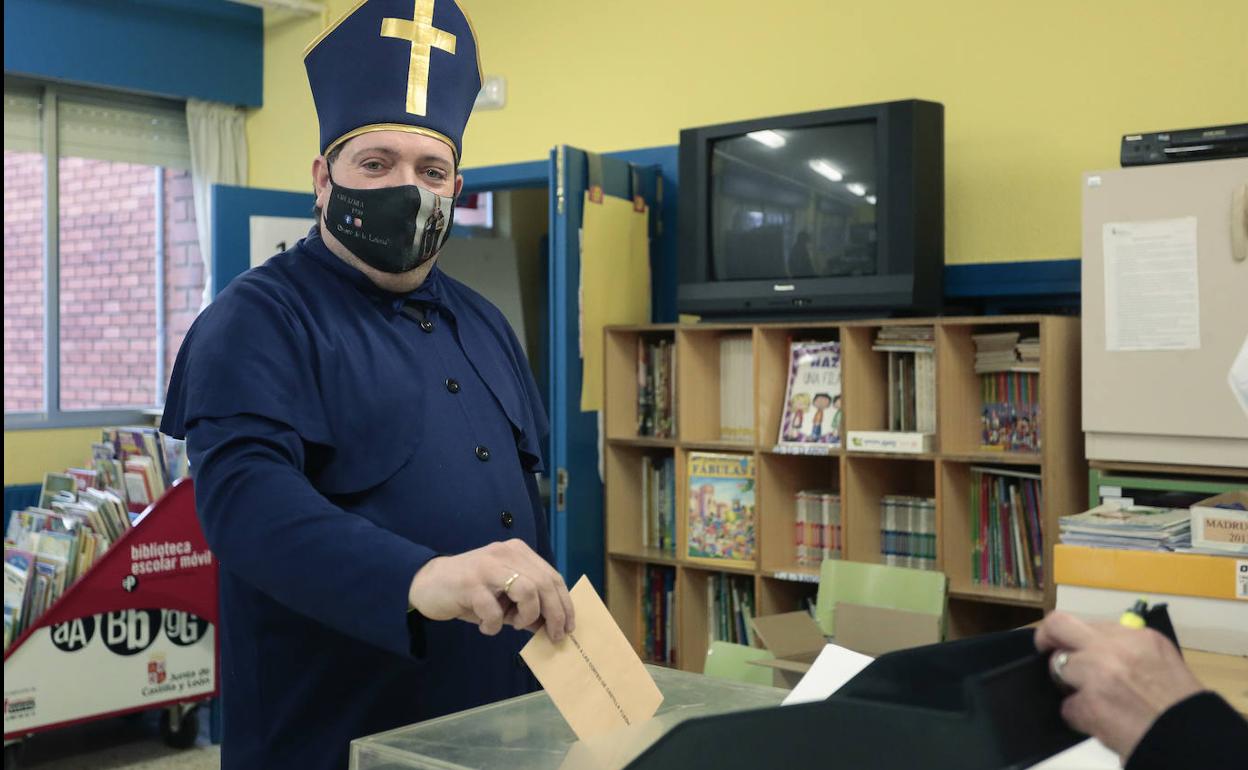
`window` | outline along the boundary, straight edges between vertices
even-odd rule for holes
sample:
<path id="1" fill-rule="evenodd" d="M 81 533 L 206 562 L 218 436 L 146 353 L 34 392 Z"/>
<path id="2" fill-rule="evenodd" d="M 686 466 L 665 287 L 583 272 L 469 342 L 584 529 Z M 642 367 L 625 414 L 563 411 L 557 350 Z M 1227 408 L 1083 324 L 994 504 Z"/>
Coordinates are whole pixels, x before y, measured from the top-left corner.
<path id="1" fill-rule="evenodd" d="M 204 280 L 192 200 L 189 145 L 184 105 L 60 87 L 32 85 L 5 79 L 4 400 L 6 428 L 87 425 L 138 419 L 140 411 L 161 406 L 176 351 L 199 307 Z"/>

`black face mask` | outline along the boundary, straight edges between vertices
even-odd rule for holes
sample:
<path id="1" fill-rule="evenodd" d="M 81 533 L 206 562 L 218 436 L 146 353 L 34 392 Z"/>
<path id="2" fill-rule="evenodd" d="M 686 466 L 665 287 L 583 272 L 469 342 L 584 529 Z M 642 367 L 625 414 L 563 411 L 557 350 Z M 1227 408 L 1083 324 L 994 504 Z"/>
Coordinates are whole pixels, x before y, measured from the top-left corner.
<path id="1" fill-rule="evenodd" d="M 453 218 L 454 198 L 438 195 L 415 185 L 409 185 L 368 189 L 345 188 L 335 183 L 330 175 L 331 190 L 325 213 L 325 226 L 354 254 L 371 267 L 384 272 L 396 274 L 407 272 L 426 262 L 437 254 L 449 235 Z"/>

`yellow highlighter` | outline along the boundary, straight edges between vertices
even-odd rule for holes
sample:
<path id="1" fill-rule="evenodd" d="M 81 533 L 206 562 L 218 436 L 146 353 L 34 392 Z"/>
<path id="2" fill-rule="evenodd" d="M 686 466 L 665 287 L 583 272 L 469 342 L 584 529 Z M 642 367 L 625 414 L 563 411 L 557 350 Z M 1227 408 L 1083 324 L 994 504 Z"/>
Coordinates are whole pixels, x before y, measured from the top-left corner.
<path id="1" fill-rule="evenodd" d="M 1148 603 L 1143 599 L 1138 599 L 1132 607 L 1122 613 L 1119 620 L 1120 625 L 1130 628 L 1139 629 L 1146 627 L 1145 615 L 1148 610 Z"/>

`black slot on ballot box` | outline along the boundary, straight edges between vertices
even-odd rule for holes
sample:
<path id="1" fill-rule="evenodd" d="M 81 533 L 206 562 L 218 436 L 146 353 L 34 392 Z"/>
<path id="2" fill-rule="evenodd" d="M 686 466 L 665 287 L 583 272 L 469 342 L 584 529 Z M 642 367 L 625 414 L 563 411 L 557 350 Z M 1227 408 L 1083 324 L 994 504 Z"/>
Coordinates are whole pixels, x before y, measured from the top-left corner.
<path id="1" fill-rule="evenodd" d="M 1050 677 L 1047 656 L 1035 652 L 1033 629 L 1022 629 L 895 652 L 881 656 L 825 701 L 697 718 L 678 724 L 628 765 L 629 770 L 663 770 L 692 767 L 714 767 L 718 770 L 756 770 L 761 767 L 800 767 L 822 770 L 873 768 L 880 770 L 997 770 L 1028 767 L 1086 738 L 1066 726 L 1059 715 L 1062 695 Z M 1175 640 L 1164 606 L 1148 613 L 1147 624 Z"/>

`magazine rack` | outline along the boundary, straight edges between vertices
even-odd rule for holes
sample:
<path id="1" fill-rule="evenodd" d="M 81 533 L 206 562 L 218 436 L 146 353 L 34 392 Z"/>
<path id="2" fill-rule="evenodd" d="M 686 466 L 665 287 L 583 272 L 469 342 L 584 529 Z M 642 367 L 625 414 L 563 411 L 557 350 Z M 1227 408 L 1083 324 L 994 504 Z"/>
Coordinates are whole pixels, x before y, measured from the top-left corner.
<path id="1" fill-rule="evenodd" d="M 96 563 L 18 637 L 4 655 L 4 733 L 7 769 L 19 741 L 33 734 L 88 721 L 164 707 L 161 728 L 167 743 L 178 748 L 193 745 L 198 727 L 194 704 L 218 695 L 218 568 L 195 514 L 193 482 L 183 478 L 139 516 L 134 527 L 113 544 Z"/>

